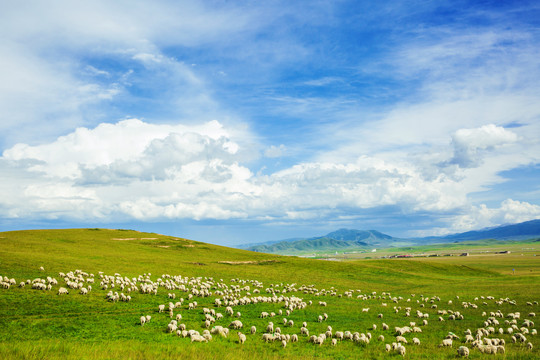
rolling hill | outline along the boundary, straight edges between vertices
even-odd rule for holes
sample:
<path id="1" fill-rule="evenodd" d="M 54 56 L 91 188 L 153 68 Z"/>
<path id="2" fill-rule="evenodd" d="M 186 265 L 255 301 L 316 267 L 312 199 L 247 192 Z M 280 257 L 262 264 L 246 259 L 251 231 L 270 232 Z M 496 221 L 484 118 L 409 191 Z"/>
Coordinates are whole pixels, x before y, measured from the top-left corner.
<path id="1" fill-rule="evenodd" d="M 514 299 L 518 304 L 496 304 L 491 300 L 477 310 L 458 307 L 465 317 L 462 321 L 431 321 L 425 332 L 417 334 L 423 346 L 408 346 L 408 359 L 455 359 L 455 349 L 436 346 L 451 331 L 461 334 L 467 328 L 473 328 L 485 320 L 479 311 L 528 312 L 534 308 L 524 304 L 538 299 L 538 263 L 533 256 L 482 257 L 483 265 L 462 257 L 352 261 L 326 261 L 249 252 L 171 236 L 127 230 L 93 229 L 67 229 L 0 232 L 0 272 L 3 283 L 0 287 L 0 359 L 226 359 L 335 359 L 400 357 L 384 351 L 384 342 L 376 341 L 366 344 L 344 339 L 333 347 L 328 340 L 322 345 L 315 345 L 300 333 L 300 324 L 305 321 L 313 334 L 324 333 L 329 325 L 336 329 L 372 333 L 374 338 L 384 334 L 391 342 L 393 333 L 372 325 L 381 322 L 378 313 L 384 314 L 384 320 L 392 328 L 406 324 L 412 319 L 381 303 L 392 296 L 399 306 L 412 306 L 435 317 L 437 309 L 425 307 L 414 299 L 440 301 L 441 307 L 458 296 L 466 302 L 483 295 Z M 231 327 L 232 320 L 239 320 L 245 325 L 241 330 L 247 337 L 245 344 L 239 344 L 237 331 L 232 329 L 228 338 L 216 334 L 208 343 L 199 343 L 168 330 L 173 316 L 192 331 L 203 332 L 208 329 L 205 324 L 206 309 L 225 315 L 214 326 Z M 295 324 L 281 327 L 284 334 L 299 334 L 299 342 L 290 342 L 285 349 L 280 341 L 267 343 L 260 337 L 271 320 L 280 326 L 285 315 Z M 538 337 L 529 337 L 535 346 L 532 352 L 521 344 L 512 344 L 507 333 L 506 359 L 538 359 Z M 337 231 L 334 241 L 368 241 L 379 234 L 344 231 Z M 306 304 L 289 313 L 285 303 L 298 298 Z M 234 316 L 227 314 L 225 304 L 217 305 L 217 298 L 234 302 Z M 173 314 L 158 311 L 158 306 L 176 302 Z M 129 301 L 111 301 L 114 293 L 131 296 Z M 146 293 L 142 288 L 149 285 L 155 286 L 155 293 Z M 140 316 L 151 316 L 151 321 L 141 326 Z M 276 318 L 261 318 L 262 311 L 273 314 Z M 316 319 L 325 312 L 329 320 L 321 322 Z M 68 288 L 68 294 L 58 295 L 61 287 Z M 90 290 L 84 295 L 76 282 Z M 51 284 L 48 290 L 33 284 Z M 257 332 L 250 334 L 250 326 L 256 326 Z M 191 309 L 189 303 L 197 301 L 198 305 Z M 361 308 L 372 308 L 367 314 Z M 515 267 L 516 275 L 510 273 Z"/>

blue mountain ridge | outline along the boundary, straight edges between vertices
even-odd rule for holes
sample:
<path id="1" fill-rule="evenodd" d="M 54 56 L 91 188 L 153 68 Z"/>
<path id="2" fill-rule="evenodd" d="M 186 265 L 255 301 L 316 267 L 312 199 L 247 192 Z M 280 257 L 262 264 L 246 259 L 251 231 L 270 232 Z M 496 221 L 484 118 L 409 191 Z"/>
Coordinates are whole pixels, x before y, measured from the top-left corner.
<path id="1" fill-rule="evenodd" d="M 406 245 L 421 245 L 483 239 L 508 240 L 512 239 L 516 240 L 536 237 L 540 237 L 540 219 L 520 223 L 448 235 L 417 238 L 396 238 L 375 230 L 340 229 L 319 237 L 305 238 L 295 238 L 259 243 L 239 245 L 238 248 L 259 252 L 274 253 L 326 250 L 344 250 L 348 248 L 379 248 Z"/>

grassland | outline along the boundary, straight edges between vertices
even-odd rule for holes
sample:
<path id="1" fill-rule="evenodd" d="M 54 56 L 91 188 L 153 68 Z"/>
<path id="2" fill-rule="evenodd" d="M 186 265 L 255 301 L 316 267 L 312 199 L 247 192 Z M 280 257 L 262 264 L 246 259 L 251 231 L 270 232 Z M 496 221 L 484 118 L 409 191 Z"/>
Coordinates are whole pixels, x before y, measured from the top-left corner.
<path id="1" fill-rule="evenodd" d="M 474 330 L 484 325 L 483 311 L 522 312 L 518 326 L 529 312 L 539 312 L 538 305 L 529 306 L 525 303 L 540 300 L 540 264 L 535 252 L 463 257 L 328 261 L 256 253 L 167 236 L 126 230 L 75 229 L 7 232 L 0 233 L 0 275 L 20 281 L 48 276 L 57 278 L 61 283 L 50 291 L 31 290 L 29 286 L 0 289 L 0 358 L 49 359 L 59 358 L 86 359 L 161 359 L 191 358 L 195 359 L 312 358 L 400 358 L 397 354 L 384 352 L 384 343 L 395 341 L 393 326 L 405 326 L 411 321 L 421 322 L 415 315 L 416 310 L 430 313 L 429 323 L 421 333 L 405 335 L 410 340 L 414 335 L 421 340 L 421 346 L 407 345 L 407 358 L 455 359 L 455 348 L 439 348 L 438 345 L 450 330 L 461 336 L 466 328 Z M 373 334 L 373 340 L 366 347 L 346 340 L 333 347 L 327 341 L 321 346 L 310 344 L 305 337 L 283 349 L 280 343 L 263 343 L 261 335 L 269 320 L 281 325 L 282 315 L 267 320 L 258 317 L 262 311 L 278 313 L 284 303 L 236 306 L 234 311 L 240 311 L 245 333 L 252 324 L 258 328 L 257 335 L 249 335 L 244 345 L 237 344 L 236 330 L 227 338 L 215 337 L 210 343 L 191 343 L 189 339 L 166 333 L 169 315 L 157 312 L 158 304 L 169 304 L 168 290 L 160 288 L 156 296 L 131 292 L 132 302 L 108 302 L 105 291 L 99 287 L 99 271 L 109 275 L 117 273 L 130 278 L 149 273 L 154 281 L 163 274 L 213 278 L 229 285 L 239 284 L 235 279 L 262 281 L 261 296 L 271 296 L 265 291 L 272 284 L 278 296 L 297 296 L 314 303 L 285 317 L 296 322 L 292 328 L 281 326 L 283 333 L 298 333 L 302 322 L 306 320 L 311 334 L 323 333 L 328 325 L 338 330 Z M 73 290 L 66 296 L 57 295 L 58 286 L 66 286 L 57 274 L 78 269 L 96 274 L 96 281 L 91 292 L 84 296 Z M 488 356 L 472 349 L 470 358 L 536 359 L 540 357 L 538 336 L 526 336 L 533 345 L 532 352 L 522 344 L 511 343 L 509 334 L 499 335 L 507 341 L 505 355 Z M 215 295 L 196 299 L 199 304 L 196 310 L 175 309 L 189 329 L 203 330 L 202 307 L 211 307 L 223 313 L 225 308 L 214 308 Z M 324 295 L 306 294 L 302 292 L 281 293 L 286 284 L 313 285 Z M 460 311 L 465 317 L 459 321 L 437 321 L 437 311 L 442 309 Z M 498 305 L 487 297 L 515 299 L 517 306 L 506 302 Z M 144 326 L 139 325 L 139 316 L 152 314 L 152 321 Z M 318 323 L 316 318 L 325 311 L 330 316 L 326 322 Z M 383 292 L 403 298 L 394 304 Z M 462 301 L 477 304 L 477 309 L 463 308 Z M 219 325 L 227 326 L 232 319 L 226 315 Z M 177 298 L 187 298 L 187 293 L 175 291 Z M 411 317 L 405 317 L 405 307 L 412 307 Z M 342 296 L 347 290 L 354 290 L 353 297 Z M 383 320 L 392 330 L 380 330 Z M 382 333 L 386 338 L 384 342 L 375 340 Z M 441 300 L 423 301 L 436 295 Z M 325 301 L 329 306 L 318 306 L 319 301 Z M 358 298 L 359 294 L 369 296 L 365 300 Z M 373 324 L 378 324 L 377 330 L 370 330 Z M 503 328 L 505 319 L 499 319 Z M 376 318 L 381 312 L 384 319 Z"/>

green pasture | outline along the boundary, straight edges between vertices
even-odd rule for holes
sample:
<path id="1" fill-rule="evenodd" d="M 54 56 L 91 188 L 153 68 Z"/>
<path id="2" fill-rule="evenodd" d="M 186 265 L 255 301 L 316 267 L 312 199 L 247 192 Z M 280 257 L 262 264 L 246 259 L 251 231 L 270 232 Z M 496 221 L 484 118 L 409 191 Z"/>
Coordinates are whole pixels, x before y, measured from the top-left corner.
<path id="1" fill-rule="evenodd" d="M 33 290 L 29 286 L 0 289 L 0 359 L 264 359 L 283 358 L 302 359 L 321 358 L 344 359 L 367 358 L 401 358 L 397 354 L 385 352 L 384 345 L 395 341 L 394 327 L 422 321 L 416 317 L 416 310 L 429 313 L 429 324 L 419 333 L 404 335 L 410 342 L 413 336 L 421 340 L 421 345 L 407 344 L 406 358 L 454 359 L 460 342 L 449 348 L 439 348 L 438 344 L 451 331 L 462 337 L 464 330 L 481 328 L 487 316 L 481 316 L 483 311 L 521 312 L 518 327 L 530 312 L 540 313 L 539 306 L 526 304 L 540 301 L 540 263 L 534 252 L 462 257 L 328 261 L 256 253 L 162 235 L 128 230 L 75 229 L 67 230 L 18 231 L 0 233 L 0 275 L 18 282 L 51 276 L 60 282 L 50 291 Z M 184 298 L 188 303 L 187 293 L 175 290 L 176 300 L 167 298 L 168 290 L 161 287 L 156 296 L 131 292 L 132 302 L 108 302 L 99 284 L 99 271 L 109 276 L 117 273 L 130 278 L 150 273 L 153 281 L 164 274 L 213 278 L 229 285 L 240 284 L 235 280 L 257 280 L 263 283 L 259 296 L 270 296 L 265 289 L 271 287 L 280 291 L 276 296 L 295 296 L 314 303 L 291 314 L 264 319 L 258 318 L 262 311 L 278 313 L 284 303 L 261 303 L 234 307 L 241 315 L 248 341 L 240 346 L 235 330 L 231 330 L 228 338 L 215 337 L 208 343 L 191 343 L 189 339 L 165 332 L 170 319 L 167 313 L 158 313 L 158 305 Z M 308 343 L 306 336 L 282 349 L 281 343 L 265 343 L 260 338 L 270 320 L 286 334 L 300 333 L 301 322 L 306 321 L 311 334 L 318 335 L 330 325 L 334 331 L 370 332 L 373 339 L 364 347 L 347 339 L 333 348 L 328 340 L 321 346 Z M 538 336 L 526 335 L 534 350 L 511 342 L 511 334 L 497 335 L 506 340 L 506 354 L 484 355 L 472 348 L 470 358 L 536 359 L 540 357 Z M 175 309 L 175 314 L 180 313 L 188 329 L 203 330 L 202 307 L 210 307 L 225 315 L 216 325 L 227 326 L 234 319 L 225 314 L 225 309 L 212 306 L 216 295 L 205 298 L 192 298 L 199 304 L 196 310 Z M 77 270 L 96 274 L 92 292 L 84 296 L 71 289 L 68 295 L 57 295 L 58 288 L 66 285 L 57 273 Z M 301 292 L 281 293 L 287 284 L 308 285 L 335 292 L 335 296 L 308 294 Z M 465 319 L 438 321 L 437 311 L 442 309 L 460 311 Z M 139 322 L 140 315 L 152 315 L 152 321 L 142 327 Z M 295 322 L 292 328 L 282 326 L 283 316 Z M 515 300 L 516 306 L 507 302 L 497 305 L 494 301 L 502 298 Z M 325 312 L 329 317 L 326 322 L 318 323 L 316 318 Z M 462 301 L 477 304 L 477 309 L 462 307 Z M 384 292 L 402 298 L 396 304 Z M 257 335 L 248 334 L 252 325 L 257 326 Z M 411 317 L 404 316 L 406 307 L 411 307 Z M 368 300 L 358 299 L 360 294 L 371 295 Z M 390 330 L 381 330 L 383 321 L 390 326 Z M 419 300 L 433 297 L 441 298 L 426 302 Z M 344 293 L 350 290 L 354 291 L 350 299 Z M 377 340 L 378 335 L 384 335 L 384 342 Z M 326 302 L 326 307 L 318 305 L 320 300 Z M 499 319 L 502 328 L 506 319 Z"/>

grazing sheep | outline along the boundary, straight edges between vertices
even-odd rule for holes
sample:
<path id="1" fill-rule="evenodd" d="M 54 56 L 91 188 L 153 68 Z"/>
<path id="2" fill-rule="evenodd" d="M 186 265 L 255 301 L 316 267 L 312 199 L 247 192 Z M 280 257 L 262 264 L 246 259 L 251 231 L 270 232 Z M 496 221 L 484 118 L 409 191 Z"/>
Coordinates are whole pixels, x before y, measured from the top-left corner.
<path id="1" fill-rule="evenodd" d="M 451 339 L 443 339 L 441 345 L 440 343 L 439 347 L 444 347 L 449 346 L 447 347 L 452 347 L 453 340 Z"/>
<path id="2" fill-rule="evenodd" d="M 200 335 L 196 334 L 193 334 L 189 337 L 191 338 L 191 342 L 208 342 L 208 339 Z"/>
<path id="3" fill-rule="evenodd" d="M 266 342 L 270 342 L 274 341 L 274 335 L 269 333 L 264 333 L 262 336 L 262 340 L 264 340 Z"/>
<path id="4" fill-rule="evenodd" d="M 230 323 L 229 328 L 236 329 L 241 329 L 243 326 L 242 322 L 238 320 L 235 320 Z"/>
<path id="5" fill-rule="evenodd" d="M 396 352 L 403 357 L 405 356 L 406 352 L 406 351 L 405 347 L 400 344 L 399 343 L 397 349 L 396 347 Z"/>
<path id="6" fill-rule="evenodd" d="M 169 323 L 167 327 L 167 331 L 168 333 L 172 333 L 176 331 L 177 329 L 177 325 L 173 323 Z"/>
<path id="7" fill-rule="evenodd" d="M 462 357 L 468 357 L 469 355 L 469 348 L 468 348 L 465 346 L 460 346 L 457 350 L 457 354 Z"/>
<path id="8" fill-rule="evenodd" d="M 293 327 L 294 325 L 294 321 L 293 320 L 289 320 L 287 323 L 288 328 L 289 327 Z"/>
<path id="9" fill-rule="evenodd" d="M 390 344 L 386 344 L 385 346 L 385 350 L 388 352 L 391 351 L 391 345 Z"/>
<path id="10" fill-rule="evenodd" d="M 496 354 L 498 349 L 498 347 L 493 345 L 487 345 L 479 344 L 478 347 L 479 351 L 485 354 Z"/>
<path id="11" fill-rule="evenodd" d="M 151 319 L 151 317 L 152 316 L 148 315 L 146 317 L 146 323 L 149 323 Z"/>
<path id="12" fill-rule="evenodd" d="M 62 287 L 60 289 L 59 287 L 58 294 L 59 295 L 61 295 L 68 294 L 68 290 L 66 288 Z"/>
<path id="13" fill-rule="evenodd" d="M 379 335 L 378 340 L 380 341 L 384 341 L 384 335 Z"/>
<path id="14" fill-rule="evenodd" d="M 404 343 L 406 344 L 408 343 L 406 339 L 407 338 L 405 338 L 402 336 L 397 336 L 396 338 L 396 342 L 400 343 Z"/>
<path id="15" fill-rule="evenodd" d="M 269 323 L 266 329 L 266 332 L 271 333 L 275 332 L 274 331 L 274 326 L 273 322 L 269 322 Z"/>
<path id="16" fill-rule="evenodd" d="M 145 316 L 141 316 L 140 319 L 141 326 L 143 326 L 146 322 L 146 318 Z"/>
<path id="17" fill-rule="evenodd" d="M 338 345 L 337 344 L 337 340 L 338 339 L 334 338 L 331 340 L 331 345 L 334 346 Z"/>
<path id="18" fill-rule="evenodd" d="M 158 312 L 161 313 L 165 310 L 165 305 L 161 304 L 163 305 L 159 305 L 158 308 Z"/>
<path id="19" fill-rule="evenodd" d="M 246 335 L 241 333 L 242 332 L 238 332 L 239 342 L 240 344 L 244 344 L 244 343 L 246 340 Z"/>
<path id="20" fill-rule="evenodd" d="M 282 340 L 281 344 L 282 342 L 282 346 L 284 349 L 287 345 L 287 341 L 286 340 Z"/>
<path id="21" fill-rule="evenodd" d="M 298 335 L 296 334 L 292 334 L 290 338 L 290 341 L 293 342 L 298 342 Z"/>
<path id="22" fill-rule="evenodd" d="M 420 345 L 420 340 L 418 338 L 414 337 L 412 340 L 413 344 L 418 345 Z"/>
<path id="23" fill-rule="evenodd" d="M 256 332 L 256 327 L 255 326 L 251 326 L 250 330 L 251 334 L 255 334 Z"/>

